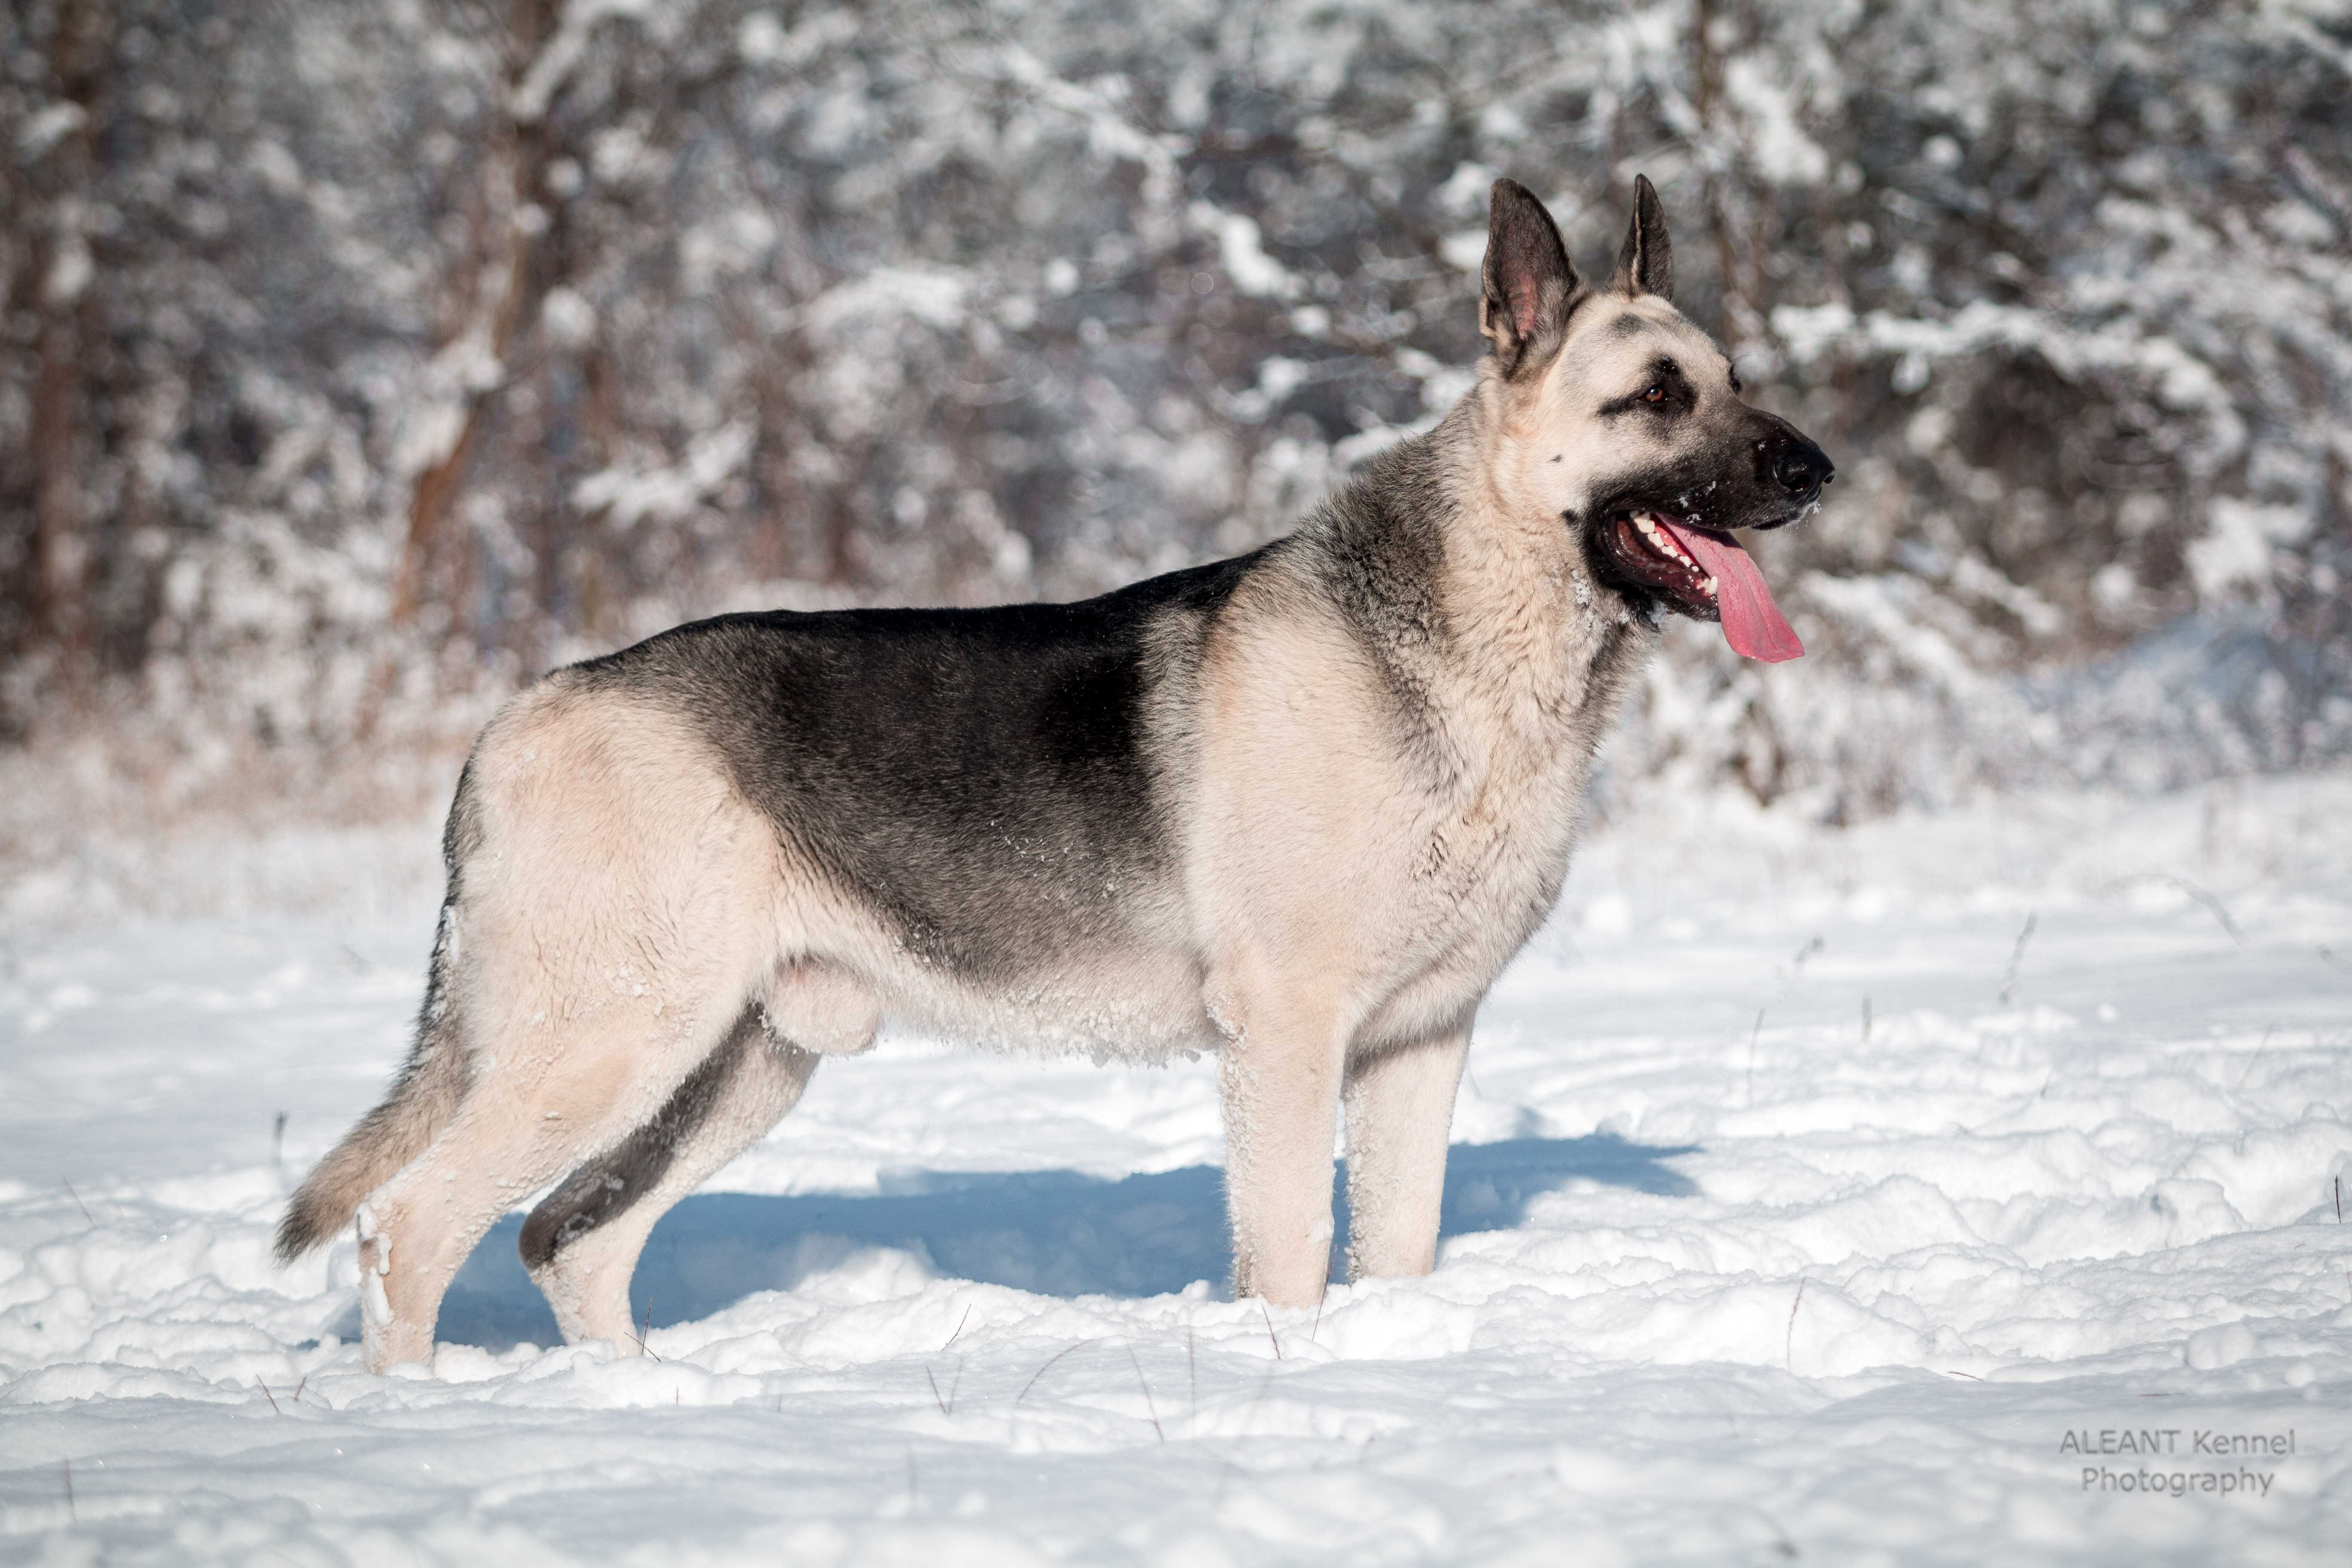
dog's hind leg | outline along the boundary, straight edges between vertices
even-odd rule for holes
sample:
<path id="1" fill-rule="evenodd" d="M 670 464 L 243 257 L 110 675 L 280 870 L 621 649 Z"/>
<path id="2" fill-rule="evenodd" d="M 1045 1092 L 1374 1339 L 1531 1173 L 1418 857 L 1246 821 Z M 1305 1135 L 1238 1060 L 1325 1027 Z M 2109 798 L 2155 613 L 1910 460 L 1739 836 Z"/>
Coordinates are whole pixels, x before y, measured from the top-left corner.
<path id="1" fill-rule="evenodd" d="M 757 1006 L 747 1007 L 723 1043 L 684 1081 L 652 1119 L 577 1169 L 532 1211 L 519 1239 L 523 1262 L 549 1301 L 567 1342 L 608 1339 L 625 1355 L 644 1348 L 629 1306 L 629 1283 L 648 1235 L 664 1214 L 771 1129 L 799 1100 L 820 1058 L 816 1054 L 768 1036 Z"/>
<path id="2" fill-rule="evenodd" d="M 453 989 L 468 1052 L 464 1096 L 436 1137 L 359 1204 L 363 1337 L 372 1370 L 426 1357 L 446 1286 L 483 1234 L 513 1204 L 652 1119 L 730 1034 L 761 980 L 778 880 L 774 830 L 736 797 L 725 773 L 677 717 L 657 704 L 560 676 L 518 700 L 485 732 L 469 766 L 479 801 L 478 841 L 465 866 L 449 942 L 460 973 Z"/>
<path id="3" fill-rule="evenodd" d="M 1465 1027 L 1442 1037 L 1371 1055 L 1350 1063 L 1343 1090 L 1350 1219 L 1349 1258 L 1350 1279 L 1425 1275 L 1433 1268 L 1451 1120 L 1470 1037 Z"/>
<path id="4" fill-rule="evenodd" d="M 861 1053 L 872 1046 L 880 1024 L 880 1001 L 869 986 L 836 963 L 803 956 L 775 964 L 756 1001 L 744 1007 L 729 1034 L 650 1118 L 583 1163 L 533 1211 L 520 1238 L 524 1262 L 549 1301 L 568 1341 L 605 1338 L 627 1353 L 643 1348 L 627 1300 L 630 1281 L 645 1242 L 664 1214 L 766 1132 L 797 1103 L 822 1055 Z"/>
<path id="5" fill-rule="evenodd" d="M 736 1035 L 742 989 L 739 984 L 700 1006 L 664 1006 L 663 1014 L 681 1018 L 674 1028 L 643 1005 L 585 1010 L 557 1038 L 532 1015 L 484 1032 L 483 1064 L 451 1121 L 425 1151 L 368 1195 L 358 1210 L 363 1339 L 371 1370 L 429 1358 L 440 1303 L 451 1279 L 486 1231 L 510 1207 L 600 1148 L 611 1149 L 633 1128 L 656 1120 L 686 1080 Z M 652 991 L 674 997 L 713 989 L 659 963 L 644 966 Z M 522 985 L 492 988 L 511 994 Z"/>
<path id="6" fill-rule="evenodd" d="M 358 1208 L 363 1345 L 369 1368 L 379 1373 L 398 1363 L 430 1361 L 440 1303 L 452 1278 L 482 1236 L 508 1208 L 563 1169 L 575 1156 L 576 1130 L 598 1126 L 610 1110 L 576 1094 L 511 1093 L 504 1084 L 477 1085 L 429 1149 L 366 1196 Z"/>

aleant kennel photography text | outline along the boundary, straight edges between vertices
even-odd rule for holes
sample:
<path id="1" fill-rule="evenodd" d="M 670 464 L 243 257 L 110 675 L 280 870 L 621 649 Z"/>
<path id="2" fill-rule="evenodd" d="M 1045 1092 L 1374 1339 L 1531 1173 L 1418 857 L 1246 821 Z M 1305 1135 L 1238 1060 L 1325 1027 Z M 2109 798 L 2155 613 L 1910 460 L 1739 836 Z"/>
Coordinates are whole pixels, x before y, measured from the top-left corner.
<path id="1" fill-rule="evenodd" d="M 705 0 L 25 0 L 0 16 L 0 1563 L 38 1564 L 1957 1564 L 2343 1563 L 2352 1547 L 2352 32 L 2334 0 L 1192 4 Z"/>

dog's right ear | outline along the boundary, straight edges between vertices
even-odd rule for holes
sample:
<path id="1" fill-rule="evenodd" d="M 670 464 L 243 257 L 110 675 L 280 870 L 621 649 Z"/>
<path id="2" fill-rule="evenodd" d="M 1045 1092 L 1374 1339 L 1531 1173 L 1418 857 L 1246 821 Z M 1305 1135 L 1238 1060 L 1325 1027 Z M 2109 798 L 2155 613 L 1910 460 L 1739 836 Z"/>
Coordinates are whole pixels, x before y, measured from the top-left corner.
<path id="1" fill-rule="evenodd" d="M 1507 178 L 1496 181 L 1490 195 L 1490 226 L 1484 264 L 1480 325 L 1507 376 L 1517 368 L 1530 345 L 1563 329 L 1579 290 L 1579 279 L 1566 254 L 1557 226 L 1540 201 L 1524 186 Z"/>

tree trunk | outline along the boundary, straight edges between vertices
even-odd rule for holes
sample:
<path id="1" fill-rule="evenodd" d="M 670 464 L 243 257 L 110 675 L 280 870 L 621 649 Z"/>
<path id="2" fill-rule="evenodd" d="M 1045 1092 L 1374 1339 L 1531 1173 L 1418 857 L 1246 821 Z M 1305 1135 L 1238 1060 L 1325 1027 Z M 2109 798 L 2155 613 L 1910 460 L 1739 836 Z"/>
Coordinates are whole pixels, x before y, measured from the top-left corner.
<path id="1" fill-rule="evenodd" d="M 89 680 L 91 644 L 86 592 L 88 560 L 86 504 L 80 470 L 89 455 L 83 450 L 83 321 L 92 268 L 83 230 L 88 194 L 94 173 L 89 116 L 99 90 L 107 28 L 100 6 L 86 0 L 63 0 L 50 43 L 50 68 L 60 96 L 81 110 L 81 119 L 47 154 L 48 241 L 37 248 L 34 287 L 40 321 L 30 437 L 35 513 L 30 628 L 34 641 L 57 650 L 65 689 L 79 696 Z"/>
<path id="2" fill-rule="evenodd" d="M 457 341 L 479 333 L 496 373 L 464 392 L 460 424 L 451 443 L 416 475 L 391 616 L 395 626 L 409 624 L 422 606 L 449 585 L 443 584 L 453 545 L 450 523 L 480 431 L 506 382 L 506 359 L 514 335 L 536 305 L 541 280 L 535 279 L 534 232 L 517 221 L 540 191 L 551 146 L 543 112 L 524 121 L 512 111 L 514 94 L 556 26 L 555 0 L 516 0 L 511 7 L 508 70 L 494 115 L 497 122 L 491 168 L 473 242 L 467 257 L 467 284 L 478 290 L 483 273 L 494 272 L 499 281 L 462 314 Z"/>

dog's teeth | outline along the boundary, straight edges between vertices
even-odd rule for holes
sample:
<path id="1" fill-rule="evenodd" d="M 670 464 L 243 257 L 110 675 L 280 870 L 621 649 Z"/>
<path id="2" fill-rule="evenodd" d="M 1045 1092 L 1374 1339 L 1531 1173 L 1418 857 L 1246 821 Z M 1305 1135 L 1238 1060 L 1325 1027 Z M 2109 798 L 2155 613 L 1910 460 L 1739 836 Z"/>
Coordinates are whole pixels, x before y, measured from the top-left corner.
<path id="1" fill-rule="evenodd" d="M 1717 580 L 1713 575 L 1703 580 L 1702 588 L 1706 596 L 1713 598 L 1717 595 Z"/>

